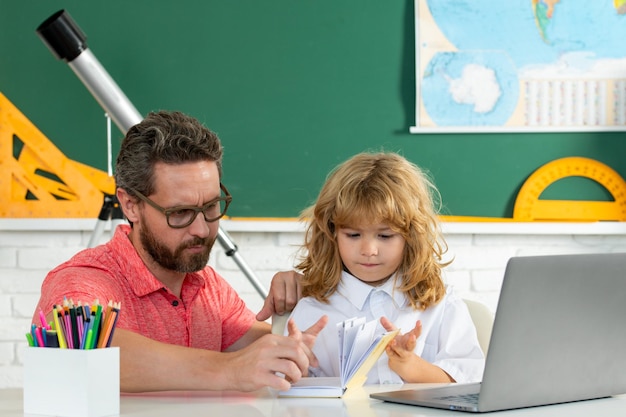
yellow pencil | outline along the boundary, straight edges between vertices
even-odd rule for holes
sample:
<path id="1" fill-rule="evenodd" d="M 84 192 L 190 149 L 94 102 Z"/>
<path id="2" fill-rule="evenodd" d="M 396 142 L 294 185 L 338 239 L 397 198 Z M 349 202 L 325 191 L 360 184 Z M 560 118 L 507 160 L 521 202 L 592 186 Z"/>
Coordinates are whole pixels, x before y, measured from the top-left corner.
<path id="1" fill-rule="evenodd" d="M 63 329 L 60 324 L 58 315 L 57 306 L 53 306 L 53 318 L 54 324 L 58 334 L 59 343 L 59 347 L 63 349 L 67 348 L 67 344 L 66 343 L 64 334 Z"/>

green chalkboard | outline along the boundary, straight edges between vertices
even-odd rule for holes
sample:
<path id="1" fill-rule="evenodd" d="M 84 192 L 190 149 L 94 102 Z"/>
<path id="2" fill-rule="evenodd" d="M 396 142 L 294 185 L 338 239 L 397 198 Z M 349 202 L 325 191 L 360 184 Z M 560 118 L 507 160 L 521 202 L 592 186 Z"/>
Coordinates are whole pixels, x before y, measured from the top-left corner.
<path id="1" fill-rule="evenodd" d="M 85 33 L 89 48 L 141 114 L 160 109 L 179 110 L 193 115 L 219 134 L 225 147 L 225 183 L 235 197 L 230 214 L 237 217 L 293 217 L 314 200 L 329 170 L 350 156 L 364 150 L 395 150 L 431 172 L 443 198 L 445 214 L 464 216 L 511 217 L 516 194 L 530 173 L 550 161 L 567 156 L 584 156 L 598 160 L 626 176 L 626 146 L 625 133 L 409 134 L 409 128 L 414 124 L 415 97 L 414 0 L 301 0 L 190 0 L 182 2 L 151 0 L 93 2 L 74 0 L 35 0 L 31 1 L 3 1 L 0 13 L 0 90 L 68 157 L 106 171 L 107 165 L 106 126 L 105 113 L 67 64 L 55 58 L 35 33 L 36 27 L 56 11 L 66 9 Z M 606 191 L 579 181 L 568 181 L 552 193 L 582 199 L 607 199 Z M 120 131 L 113 129 L 113 154 L 119 149 Z"/>

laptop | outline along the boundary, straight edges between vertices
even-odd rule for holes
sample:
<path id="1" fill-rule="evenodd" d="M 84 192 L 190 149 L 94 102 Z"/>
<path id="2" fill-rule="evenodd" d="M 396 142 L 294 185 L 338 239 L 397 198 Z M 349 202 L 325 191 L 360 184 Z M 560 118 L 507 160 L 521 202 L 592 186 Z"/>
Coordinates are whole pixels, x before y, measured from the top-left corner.
<path id="1" fill-rule="evenodd" d="M 479 413 L 593 399 L 626 393 L 626 253 L 513 257 L 508 261 L 495 316 L 482 382 L 473 384 L 454 384 L 432 388 L 417 388 L 369 394 L 371 398 L 397 403 Z"/>

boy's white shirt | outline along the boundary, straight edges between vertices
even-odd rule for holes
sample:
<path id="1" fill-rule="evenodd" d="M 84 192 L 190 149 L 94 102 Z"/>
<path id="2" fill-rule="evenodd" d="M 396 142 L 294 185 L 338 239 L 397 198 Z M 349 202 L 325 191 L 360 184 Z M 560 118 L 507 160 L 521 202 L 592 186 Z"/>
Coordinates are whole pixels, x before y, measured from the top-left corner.
<path id="1" fill-rule="evenodd" d="M 452 287 L 447 286 L 445 296 L 437 305 L 429 307 L 426 311 L 413 310 L 405 297 L 400 291 L 395 289 L 396 278 L 392 278 L 379 287 L 373 287 L 362 282 L 344 271 L 338 289 L 329 299 L 329 304 L 321 303 L 311 297 L 305 297 L 299 301 L 290 316 L 301 330 L 311 326 L 324 314 L 328 315 L 329 321 L 317 338 L 313 351 L 318 358 L 320 366 L 310 370 L 312 376 L 339 376 L 339 369 L 336 324 L 352 317 L 365 317 L 367 321 L 378 320 L 383 316 L 387 317 L 403 334 L 413 329 L 417 320 L 421 320 L 422 330 L 414 352 L 424 359 L 442 368 L 458 382 L 476 382 L 481 380 L 484 366 L 484 357 L 477 338 L 474 325 L 465 303 L 454 294 Z M 402 383 L 401 378 L 388 368 L 388 356 L 384 353 L 368 375 L 367 384 Z M 383 332 L 383 327 L 378 322 L 379 330 Z"/>

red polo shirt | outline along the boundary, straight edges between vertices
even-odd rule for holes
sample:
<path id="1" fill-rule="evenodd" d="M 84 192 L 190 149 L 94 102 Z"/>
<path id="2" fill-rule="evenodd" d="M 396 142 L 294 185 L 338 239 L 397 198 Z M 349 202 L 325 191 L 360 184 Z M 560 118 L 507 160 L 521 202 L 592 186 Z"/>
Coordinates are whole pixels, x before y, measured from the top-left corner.
<path id="1" fill-rule="evenodd" d="M 161 342 L 191 347 L 221 351 L 227 348 L 245 334 L 254 323 L 255 317 L 232 287 L 209 266 L 198 272 L 186 274 L 182 287 L 180 299 L 171 293 L 145 266 L 128 238 L 130 227 L 126 225 L 119 225 L 111 241 L 103 245 L 81 251 L 68 261 L 49 272 L 42 285 L 41 296 L 33 317 L 33 323 L 39 324 L 39 308 L 47 315 L 55 304 L 60 304 L 65 297 L 74 301 L 91 304 L 96 299 L 105 307 L 110 300 L 121 303 L 121 310 L 116 327 L 129 330 Z"/>

